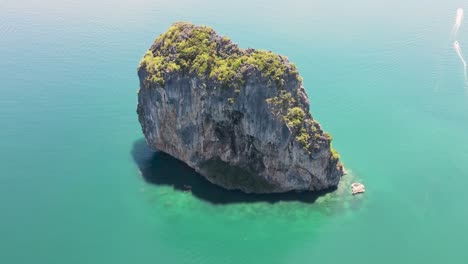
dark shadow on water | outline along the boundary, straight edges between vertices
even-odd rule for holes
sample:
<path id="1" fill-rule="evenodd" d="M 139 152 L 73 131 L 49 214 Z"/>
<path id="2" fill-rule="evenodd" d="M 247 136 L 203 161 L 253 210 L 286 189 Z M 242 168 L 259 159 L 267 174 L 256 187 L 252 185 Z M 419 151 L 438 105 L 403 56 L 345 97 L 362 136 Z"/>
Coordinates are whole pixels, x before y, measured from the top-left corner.
<path id="1" fill-rule="evenodd" d="M 151 184 L 172 186 L 176 191 L 187 191 L 187 186 L 190 186 L 192 194 L 196 197 L 214 204 L 246 203 L 261 202 L 266 202 L 273 203 L 281 201 L 299 201 L 307 203 L 313 203 L 319 197 L 333 190 L 316 193 L 306 192 L 299 193 L 293 192 L 278 194 L 247 194 L 240 191 L 234 191 L 226 190 L 218 186 L 211 183 L 181 161 L 174 158 L 162 152 L 155 152 L 151 150 L 143 139 L 134 142 L 132 152 L 132 156 L 139 168 L 145 181 Z"/>

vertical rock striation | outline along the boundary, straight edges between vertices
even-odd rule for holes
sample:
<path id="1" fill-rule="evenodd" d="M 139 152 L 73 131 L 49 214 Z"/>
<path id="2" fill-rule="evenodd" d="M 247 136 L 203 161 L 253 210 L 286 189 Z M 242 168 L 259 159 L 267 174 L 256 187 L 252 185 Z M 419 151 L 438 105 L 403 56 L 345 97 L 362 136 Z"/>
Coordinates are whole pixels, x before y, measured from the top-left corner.
<path id="1" fill-rule="evenodd" d="M 344 170 L 338 154 L 331 146 L 331 136 L 323 131 L 318 122 L 313 119 L 309 110 L 309 101 L 302 84 L 302 80 L 294 64 L 290 63 L 287 58 L 267 51 L 240 48 L 229 39 L 218 35 L 212 28 L 179 22 L 172 25 L 167 32 L 159 36 L 140 62 L 138 73 L 140 80 L 137 112 L 146 140 L 150 146 L 183 161 L 213 183 L 228 189 L 237 189 L 250 193 L 265 193 L 295 191 L 316 191 L 336 187 Z"/>

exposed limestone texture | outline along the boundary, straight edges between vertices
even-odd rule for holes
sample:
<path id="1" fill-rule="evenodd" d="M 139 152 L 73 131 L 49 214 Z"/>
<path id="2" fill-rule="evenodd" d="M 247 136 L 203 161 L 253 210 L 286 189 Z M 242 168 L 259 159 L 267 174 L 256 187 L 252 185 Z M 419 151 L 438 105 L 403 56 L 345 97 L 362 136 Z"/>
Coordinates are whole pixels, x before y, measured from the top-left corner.
<path id="1" fill-rule="evenodd" d="M 331 138 L 312 117 L 309 110 L 309 101 L 297 69 L 287 58 L 267 51 L 240 48 L 228 38 L 217 35 L 212 28 L 177 21 L 167 32 L 159 36 L 140 62 L 138 73 L 140 80 L 137 113 L 147 142 L 152 148 L 165 152 L 186 163 L 213 183 L 228 189 L 236 189 L 250 193 L 265 193 L 294 191 L 316 191 L 336 187 L 344 170 L 338 154 L 331 146 Z"/>

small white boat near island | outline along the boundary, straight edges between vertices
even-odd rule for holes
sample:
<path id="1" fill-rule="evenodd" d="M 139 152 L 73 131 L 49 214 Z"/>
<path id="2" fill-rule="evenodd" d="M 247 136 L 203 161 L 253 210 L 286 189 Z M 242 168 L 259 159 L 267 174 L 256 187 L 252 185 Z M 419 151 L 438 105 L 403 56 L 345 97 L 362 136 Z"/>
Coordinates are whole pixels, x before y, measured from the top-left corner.
<path id="1" fill-rule="evenodd" d="M 355 194 L 364 193 L 365 191 L 365 186 L 361 183 L 353 183 L 351 186 L 352 190 L 352 194 L 355 195 Z"/>

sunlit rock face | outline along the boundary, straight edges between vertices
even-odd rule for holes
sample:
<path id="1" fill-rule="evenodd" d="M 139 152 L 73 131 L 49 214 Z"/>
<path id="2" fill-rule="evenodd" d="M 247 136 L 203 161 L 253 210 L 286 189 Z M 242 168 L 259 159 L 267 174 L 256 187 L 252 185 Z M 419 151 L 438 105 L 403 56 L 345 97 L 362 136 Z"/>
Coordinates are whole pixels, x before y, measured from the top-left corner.
<path id="1" fill-rule="evenodd" d="M 244 50 L 232 43 L 230 39 L 218 35 L 212 28 L 179 22 L 171 26 L 167 32 L 159 36 L 140 62 L 138 73 L 140 80 L 137 113 L 147 143 L 153 148 L 166 153 L 186 163 L 210 181 L 227 189 L 236 189 L 251 193 L 263 193 L 295 191 L 316 191 L 336 187 L 344 170 L 338 154 L 331 146 L 331 136 L 323 131 L 318 122 L 313 119 L 309 110 L 309 101 L 304 89 L 297 68 L 284 57 L 271 52 L 251 49 Z"/>

